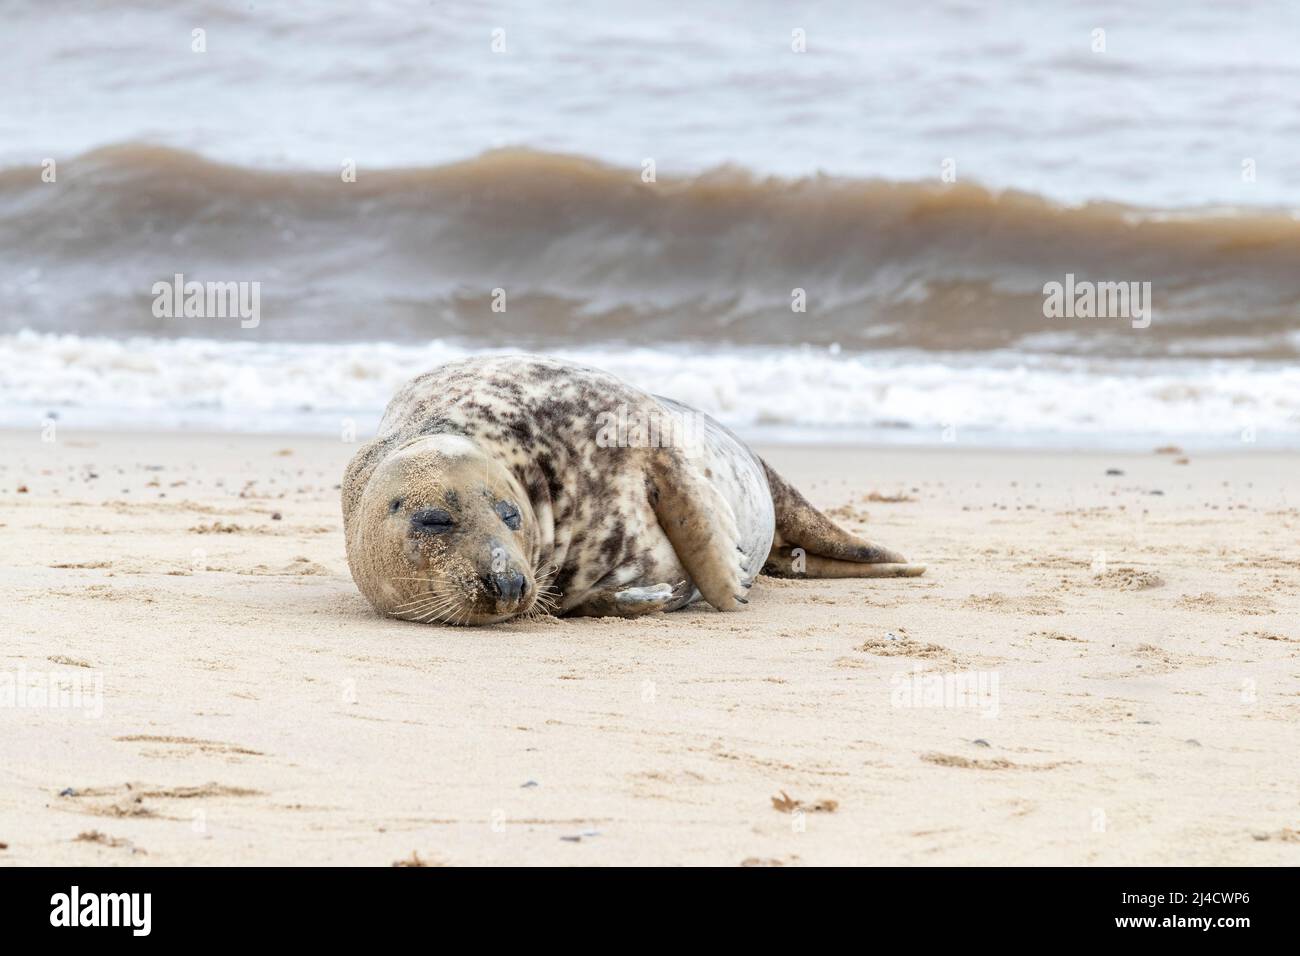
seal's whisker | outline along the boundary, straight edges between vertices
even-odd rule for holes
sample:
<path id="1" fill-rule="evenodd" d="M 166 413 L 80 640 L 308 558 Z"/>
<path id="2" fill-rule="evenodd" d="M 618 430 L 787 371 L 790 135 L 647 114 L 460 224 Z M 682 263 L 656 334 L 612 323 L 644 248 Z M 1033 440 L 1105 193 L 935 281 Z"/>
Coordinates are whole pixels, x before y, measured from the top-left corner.
<path id="1" fill-rule="evenodd" d="M 547 608 L 554 607 L 557 602 L 558 598 L 551 589 L 544 587 L 539 587 L 535 592 L 530 608 L 539 606 Z"/>
<path id="2" fill-rule="evenodd" d="M 404 609 L 400 614 L 413 616 L 419 615 L 431 610 L 438 610 L 443 602 L 438 599 L 432 599 L 427 602 L 410 608 Z"/>
<path id="3" fill-rule="evenodd" d="M 462 602 L 461 596 L 450 589 L 444 589 L 440 600 L 437 606 L 438 615 L 440 623 L 445 621 L 457 608 Z"/>
<path id="4" fill-rule="evenodd" d="M 395 615 L 398 619 L 415 622 L 419 622 L 430 610 L 421 608 L 411 610 L 402 612 Z"/>
<path id="5" fill-rule="evenodd" d="M 453 612 L 454 606 L 454 602 L 449 598 L 422 613 L 419 619 L 419 623 L 447 623 L 448 616 Z"/>
<path id="6" fill-rule="evenodd" d="M 420 623 L 443 623 L 443 620 L 448 612 L 448 609 L 443 607 L 436 607 L 431 609 L 421 616 L 419 620 Z"/>
<path id="7" fill-rule="evenodd" d="M 549 614 L 553 613 L 558 603 L 557 599 L 553 595 L 539 593 L 534 599 L 529 608 L 530 613 L 534 611 L 543 614 Z"/>
<path id="8" fill-rule="evenodd" d="M 415 596 L 412 599 L 395 606 L 395 610 L 411 606 L 440 596 L 436 592 L 428 591 Z"/>
<path id="9" fill-rule="evenodd" d="M 555 615 L 555 607 L 552 605 L 547 605 L 540 603 L 536 603 L 521 617 L 525 620 L 538 620 Z"/>
<path id="10" fill-rule="evenodd" d="M 400 612 L 402 616 L 410 618 L 430 612 L 441 612 L 451 605 L 447 602 L 436 600 L 432 600 L 429 602 Z"/>
<path id="11" fill-rule="evenodd" d="M 556 615 L 558 604 L 558 599 L 550 594 L 544 595 L 539 593 L 525 616 L 532 619 Z"/>
<path id="12" fill-rule="evenodd" d="M 428 589 L 397 606 L 394 610 L 394 616 L 419 623 L 443 622 L 452 611 L 460 597 L 446 586 L 445 582 L 431 581 L 424 578 L 410 578 L 431 585 Z"/>
<path id="13" fill-rule="evenodd" d="M 553 582 L 559 571 L 559 565 L 555 563 L 548 563 L 544 569 L 540 567 L 534 571 L 534 576 L 536 589 L 534 599 L 528 614 L 533 617 L 550 616 L 555 615 L 560 599 L 558 591 L 554 586 Z"/>

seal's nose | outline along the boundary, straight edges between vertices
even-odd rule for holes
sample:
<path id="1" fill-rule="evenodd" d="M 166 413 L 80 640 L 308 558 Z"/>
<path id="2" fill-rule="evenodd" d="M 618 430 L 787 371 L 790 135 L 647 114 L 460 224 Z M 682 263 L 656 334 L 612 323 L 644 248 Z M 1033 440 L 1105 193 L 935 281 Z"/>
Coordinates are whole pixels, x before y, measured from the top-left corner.
<path id="1" fill-rule="evenodd" d="M 488 592 L 496 598 L 501 604 L 510 604 L 519 602 L 527 593 L 527 583 L 523 574 L 514 570 L 509 570 L 504 572 L 487 574 L 484 579 Z"/>

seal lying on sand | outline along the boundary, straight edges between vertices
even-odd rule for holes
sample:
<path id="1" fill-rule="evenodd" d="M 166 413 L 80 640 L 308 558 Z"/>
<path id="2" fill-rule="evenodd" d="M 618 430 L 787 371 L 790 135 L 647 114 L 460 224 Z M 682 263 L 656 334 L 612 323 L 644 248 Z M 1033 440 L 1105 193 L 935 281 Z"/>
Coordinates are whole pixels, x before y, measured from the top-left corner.
<path id="1" fill-rule="evenodd" d="M 925 568 L 840 529 L 720 424 L 687 406 L 640 391 L 599 370 L 538 357 L 517 355 L 466 359 L 439 367 L 404 386 L 387 407 L 377 438 L 360 449 L 345 472 L 342 495 L 348 562 L 358 587 L 379 612 L 427 623 L 491 624 L 524 614 L 634 615 L 679 609 L 701 597 L 720 611 L 737 610 L 757 574 L 818 577 L 918 576 Z"/>

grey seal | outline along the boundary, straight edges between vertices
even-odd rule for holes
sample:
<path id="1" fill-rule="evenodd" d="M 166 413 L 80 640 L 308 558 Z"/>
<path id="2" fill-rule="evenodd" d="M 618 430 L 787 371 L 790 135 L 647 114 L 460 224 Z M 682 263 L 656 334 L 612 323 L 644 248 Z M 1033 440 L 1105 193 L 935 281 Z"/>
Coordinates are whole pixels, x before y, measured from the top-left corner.
<path id="1" fill-rule="evenodd" d="M 423 623 L 482 625 L 530 615 L 634 615 L 672 611 L 702 598 L 719 611 L 738 610 L 758 574 L 817 578 L 915 576 L 926 569 L 836 526 L 726 428 L 689 406 L 644 392 L 603 371 L 533 355 L 470 357 L 421 374 L 398 391 L 383 416 L 376 438 L 358 449 L 341 484 L 348 565 L 361 592 L 380 613 Z"/>

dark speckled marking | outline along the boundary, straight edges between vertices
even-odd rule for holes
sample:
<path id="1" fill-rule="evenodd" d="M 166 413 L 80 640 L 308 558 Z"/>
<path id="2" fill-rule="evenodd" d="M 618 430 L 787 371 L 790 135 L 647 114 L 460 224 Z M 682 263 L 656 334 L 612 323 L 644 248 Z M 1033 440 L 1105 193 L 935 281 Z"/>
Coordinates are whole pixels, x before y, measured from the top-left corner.
<path id="1" fill-rule="evenodd" d="M 581 604 L 595 589 L 680 584 L 688 575 L 659 524 L 655 511 L 658 494 L 647 478 L 646 449 L 597 446 L 598 416 L 627 405 L 628 412 L 660 417 L 696 413 L 633 388 L 605 372 L 531 356 L 491 356 L 450 363 L 416 378 L 396 394 L 382 420 L 376 445 L 389 449 L 418 436 L 444 434 L 467 438 L 511 470 L 525 490 L 541 530 L 537 569 L 555 567 L 552 584 L 562 596 L 562 610 Z M 748 534 L 748 545 L 764 552 L 752 558 L 752 574 L 762 565 L 773 529 L 766 479 L 759 461 L 715 423 L 708 435 L 711 453 L 702 472 L 726 497 L 741 518 L 758 522 Z M 387 451 L 377 450 L 366 456 L 364 468 L 372 468 Z M 715 475 L 731 473 L 720 485 Z"/>

